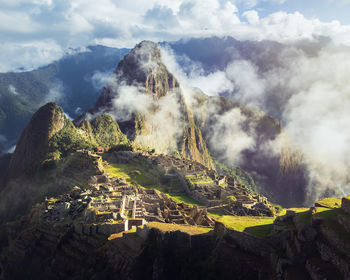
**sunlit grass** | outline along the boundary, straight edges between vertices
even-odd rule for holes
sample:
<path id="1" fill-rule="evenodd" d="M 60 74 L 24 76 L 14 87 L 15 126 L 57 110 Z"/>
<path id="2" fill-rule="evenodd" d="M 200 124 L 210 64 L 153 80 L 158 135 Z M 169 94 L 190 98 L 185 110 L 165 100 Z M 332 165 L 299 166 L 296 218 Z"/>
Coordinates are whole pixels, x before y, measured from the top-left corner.
<path id="1" fill-rule="evenodd" d="M 181 231 L 187 233 L 191 235 L 204 234 L 209 232 L 213 230 L 212 228 L 208 228 L 195 226 L 185 225 L 174 224 L 166 223 L 152 222 L 147 224 L 148 229 L 149 228 L 155 228 L 160 230 L 164 232 L 175 231 Z"/>
<path id="2" fill-rule="evenodd" d="M 178 203 L 185 203 L 193 206 L 194 205 L 200 206 L 204 206 L 203 204 L 196 200 L 184 194 L 183 195 L 175 194 L 171 194 L 167 193 L 167 196 L 171 198 Z"/>
<path id="3" fill-rule="evenodd" d="M 144 172 L 141 167 L 137 165 L 121 164 L 111 164 L 106 165 L 105 169 L 109 176 L 121 178 L 125 179 L 128 183 L 135 184 L 139 185 L 145 188 L 151 189 L 155 189 L 164 193 L 178 203 L 185 203 L 191 205 L 195 205 L 202 206 L 204 205 L 184 193 L 183 187 L 178 179 L 170 179 L 168 183 L 164 184 L 161 183 L 160 176 L 159 172 L 155 169 L 150 169 L 149 172 Z"/>
<path id="4" fill-rule="evenodd" d="M 222 223 L 227 227 L 235 230 L 247 233 L 256 237 L 263 238 L 269 236 L 273 227 L 273 223 L 276 217 L 271 217 L 249 216 L 239 216 L 221 215 L 221 213 L 210 212 L 209 215 L 213 218 Z"/>
<path id="5" fill-rule="evenodd" d="M 318 207 L 333 208 L 340 208 L 341 206 L 341 198 L 324 198 L 315 203 Z"/>

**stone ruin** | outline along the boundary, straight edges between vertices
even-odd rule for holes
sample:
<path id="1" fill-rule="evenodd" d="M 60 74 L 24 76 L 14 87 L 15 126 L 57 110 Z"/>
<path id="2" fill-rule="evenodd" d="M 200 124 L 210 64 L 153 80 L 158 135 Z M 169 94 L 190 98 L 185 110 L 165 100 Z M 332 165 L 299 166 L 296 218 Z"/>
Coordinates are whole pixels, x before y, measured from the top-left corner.
<path id="1" fill-rule="evenodd" d="M 75 231 L 80 234 L 111 234 L 121 232 L 130 229 L 134 226 L 139 226 L 154 221 L 166 223 L 187 224 L 192 225 L 213 226 L 214 222 L 207 214 L 206 209 L 195 207 L 182 203 L 178 204 L 164 194 L 152 189 L 145 189 L 128 184 L 124 179 L 114 178 L 104 175 L 98 175 L 90 178 L 89 183 L 89 190 L 85 191 L 78 187 L 76 187 L 68 194 L 56 199 L 46 199 L 45 206 L 45 211 L 43 217 L 46 222 L 54 222 L 63 221 L 68 218 L 75 221 Z"/>
<path id="2" fill-rule="evenodd" d="M 180 180 L 187 194 L 194 199 L 209 207 L 215 207 L 219 209 L 224 209 L 228 214 L 235 215 L 262 215 L 273 216 L 273 208 L 264 196 L 254 194 L 243 185 L 239 184 L 234 178 L 220 175 L 214 170 L 209 169 L 200 163 L 167 155 L 151 155 L 147 158 L 166 174 L 176 175 Z M 237 203 L 232 208 L 231 205 L 227 205 L 223 202 L 227 196 L 233 196 L 237 199 Z"/>

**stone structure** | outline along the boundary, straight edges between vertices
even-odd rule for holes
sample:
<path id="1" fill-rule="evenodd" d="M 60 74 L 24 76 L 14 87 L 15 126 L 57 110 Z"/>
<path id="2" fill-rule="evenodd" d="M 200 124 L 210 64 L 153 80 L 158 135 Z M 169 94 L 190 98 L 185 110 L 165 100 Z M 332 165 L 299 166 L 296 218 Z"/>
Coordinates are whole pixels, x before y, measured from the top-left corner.
<path id="1" fill-rule="evenodd" d="M 105 175 L 98 175 L 90 178 L 89 183 L 89 190 L 85 191 L 76 186 L 71 192 L 57 199 L 46 199 L 43 219 L 49 223 L 63 221 L 68 218 L 74 220 L 74 229 L 76 233 L 83 234 L 102 234 L 107 235 L 125 231 L 135 226 L 143 225 L 148 222 L 155 221 L 159 222 L 209 226 L 214 226 L 214 221 L 207 214 L 206 209 L 196 208 L 183 203 L 179 204 L 169 198 L 164 194 L 152 189 L 145 189 L 128 184 L 124 179 L 115 178 L 111 178 Z"/>

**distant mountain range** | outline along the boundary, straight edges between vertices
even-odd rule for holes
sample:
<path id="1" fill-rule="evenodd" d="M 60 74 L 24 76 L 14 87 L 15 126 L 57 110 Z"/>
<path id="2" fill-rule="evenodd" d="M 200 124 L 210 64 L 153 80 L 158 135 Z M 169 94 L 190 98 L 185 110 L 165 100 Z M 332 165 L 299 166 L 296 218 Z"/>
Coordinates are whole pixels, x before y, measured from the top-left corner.
<path id="1" fill-rule="evenodd" d="M 15 145 L 21 132 L 29 121 L 31 115 L 41 106 L 48 102 L 55 102 L 62 107 L 69 116 L 74 119 L 83 112 L 92 107 L 96 101 L 103 86 L 107 84 L 108 78 L 123 56 L 131 50 L 125 48 L 119 49 L 102 46 L 90 46 L 84 52 L 67 55 L 58 61 L 33 71 L 14 73 L 0 73 L 0 153 L 5 152 Z M 276 54 L 280 53 L 289 46 L 270 41 L 255 42 L 251 41 L 238 41 L 231 37 L 220 38 L 216 37 L 209 38 L 182 40 L 174 42 L 161 42 L 159 46 L 169 46 L 174 52 L 182 69 L 188 73 L 191 69 L 186 65 L 187 61 L 181 59 L 182 55 L 188 57 L 192 62 L 199 63 L 205 74 L 225 70 L 229 63 L 236 60 L 244 60 L 251 61 L 259 68 L 259 72 L 263 72 L 278 66 L 282 63 Z M 297 47 L 301 49 L 307 54 L 315 53 L 320 47 L 319 43 L 308 43 L 304 45 L 300 43 Z M 283 104 L 278 100 L 272 100 L 278 104 L 268 112 L 279 119 Z M 234 92 L 221 92 L 222 96 L 231 98 Z"/>
<path id="2" fill-rule="evenodd" d="M 0 73 L 0 152 L 5 152 L 16 144 L 20 134 L 29 121 L 33 113 L 41 106 L 50 101 L 56 102 L 63 107 L 66 113 L 72 118 L 77 116 L 89 108 L 94 104 L 101 89 L 109 75 L 115 68 L 122 57 L 129 52 L 129 49 L 118 49 L 101 46 L 87 47 L 87 51 L 66 56 L 58 61 L 33 71 L 16 73 Z M 101 85 L 101 80 L 104 81 Z"/>

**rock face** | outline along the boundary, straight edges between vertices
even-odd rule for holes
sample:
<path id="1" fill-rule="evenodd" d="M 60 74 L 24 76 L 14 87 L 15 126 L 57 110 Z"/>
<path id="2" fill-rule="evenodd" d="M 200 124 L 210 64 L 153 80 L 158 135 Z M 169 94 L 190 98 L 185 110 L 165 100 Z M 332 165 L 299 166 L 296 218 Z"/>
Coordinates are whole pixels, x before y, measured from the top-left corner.
<path id="1" fill-rule="evenodd" d="M 10 163 L 9 170 L 9 177 L 15 177 L 26 172 L 30 172 L 36 169 L 44 157 L 48 150 L 49 140 L 64 127 L 66 118 L 62 109 L 56 103 L 48 103 L 39 109 L 33 116 L 30 122 L 23 132 L 18 142 Z"/>
<path id="2" fill-rule="evenodd" d="M 114 80 L 104 88 L 94 107 L 87 113 L 78 118 L 75 123 L 79 125 L 90 115 L 94 117 L 102 112 L 111 112 L 118 123 L 123 133 L 127 135 L 129 139 L 138 140 L 144 145 L 157 148 L 160 144 L 158 143 L 163 137 L 167 138 L 162 145 L 162 152 L 167 151 L 179 153 L 186 157 L 193 159 L 209 167 L 214 167 L 200 129 L 196 126 L 192 112 L 188 108 L 179 84 L 175 77 L 169 72 L 162 61 L 160 49 L 155 43 L 147 41 L 143 41 L 134 48 L 119 64 L 114 74 Z M 124 89 L 130 87 L 136 88 L 141 100 L 137 100 L 137 95 L 131 104 L 126 104 L 127 101 L 115 102 L 115 100 L 126 98 Z M 144 96 L 147 100 L 146 104 L 138 105 L 144 101 Z M 164 113 L 163 108 L 167 106 L 175 108 L 166 108 Z M 139 108 L 147 105 L 147 110 L 145 113 L 145 108 Z"/>

